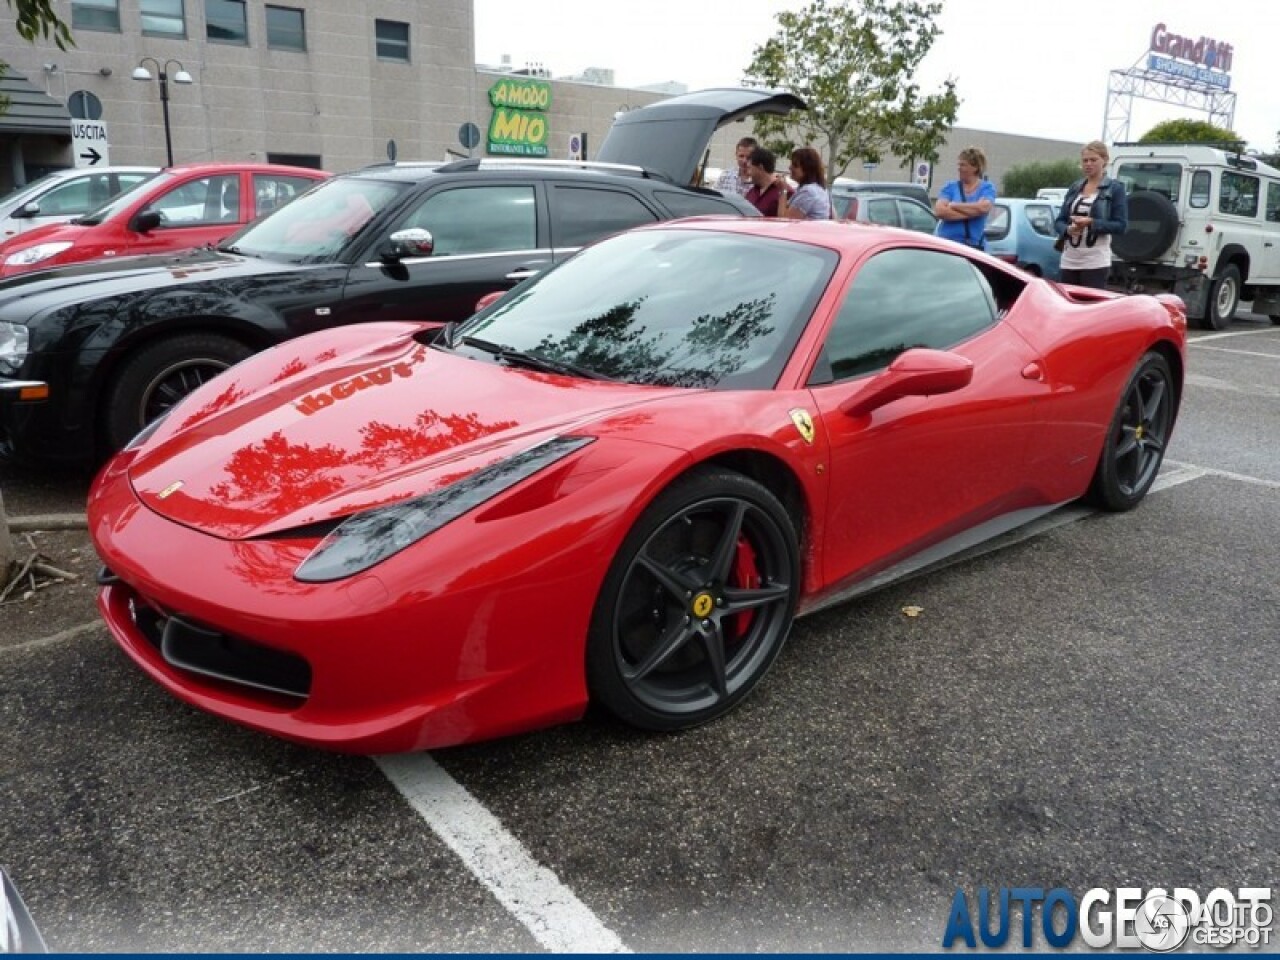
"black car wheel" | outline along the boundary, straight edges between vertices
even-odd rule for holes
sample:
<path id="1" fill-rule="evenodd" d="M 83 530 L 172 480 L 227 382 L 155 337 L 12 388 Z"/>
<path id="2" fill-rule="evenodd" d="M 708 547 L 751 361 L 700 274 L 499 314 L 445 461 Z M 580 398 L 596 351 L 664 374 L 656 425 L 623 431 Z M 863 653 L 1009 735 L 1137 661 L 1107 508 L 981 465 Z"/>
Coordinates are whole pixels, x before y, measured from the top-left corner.
<path id="1" fill-rule="evenodd" d="M 1240 273 L 1236 266 L 1230 264 L 1222 268 L 1213 281 L 1210 294 L 1206 318 L 1209 329 L 1222 330 L 1230 327 L 1240 301 L 1242 280 Z"/>
<path id="2" fill-rule="evenodd" d="M 1089 499 L 1104 509 L 1117 512 L 1132 509 L 1144 498 L 1159 472 L 1175 419 L 1176 389 L 1168 363 L 1158 353 L 1148 353 L 1143 358 L 1128 381 L 1110 426 L 1089 492 Z"/>
<path id="3" fill-rule="evenodd" d="M 764 675 L 784 645 L 792 622 L 801 585 L 796 532 L 786 510 L 764 486 L 738 473 L 701 468 L 676 482 L 650 505 L 629 534 L 609 570 L 594 611 L 587 651 L 587 673 L 591 696 L 624 721 L 649 730 L 672 731 L 704 723 L 732 709 Z"/>
<path id="4" fill-rule="evenodd" d="M 240 342 L 212 334 L 190 334 L 161 340 L 142 349 L 122 364 L 109 391 L 104 418 L 104 441 L 109 453 L 121 449 L 148 423 L 165 413 L 194 390 L 236 363 L 251 355 L 253 351 Z"/>

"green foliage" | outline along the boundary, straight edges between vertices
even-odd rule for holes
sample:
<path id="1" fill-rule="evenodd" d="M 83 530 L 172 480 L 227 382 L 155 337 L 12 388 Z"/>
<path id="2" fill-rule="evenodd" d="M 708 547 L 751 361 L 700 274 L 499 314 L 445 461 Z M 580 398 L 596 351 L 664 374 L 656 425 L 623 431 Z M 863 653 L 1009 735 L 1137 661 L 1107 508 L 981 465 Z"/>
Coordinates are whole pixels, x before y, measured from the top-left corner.
<path id="1" fill-rule="evenodd" d="M 53 41 L 62 50 L 75 45 L 68 25 L 58 17 L 53 8 L 53 0 L 7 0 L 9 7 L 15 11 L 17 16 L 15 25 L 18 35 L 29 43 L 34 43 L 41 39 Z"/>
<path id="2" fill-rule="evenodd" d="M 800 12 L 784 11 L 776 15 L 779 31 L 755 50 L 747 72 L 750 83 L 794 92 L 809 103 L 809 112 L 798 116 L 756 116 L 755 135 L 783 157 L 800 144 L 827 144 L 826 164 L 829 180 L 844 173 L 853 161 L 879 162 L 886 153 L 936 162 L 938 151 L 954 121 L 959 102 L 952 79 L 945 82 L 941 93 L 923 95 L 913 78 L 939 32 L 934 20 L 942 8 L 941 0 L 815 0 Z"/>
<path id="3" fill-rule="evenodd" d="M 1065 188 L 1082 176 L 1078 159 L 1071 158 L 1054 161 L 1034 162 L 1009 168 L 1000 184 L 1000 196 L 1012 198 L 1034 198 L 1040 188 Z"/>
<path id="4" fill-rule="evenodd" d="M 1219 127 L 1205 121 L 1184 118 L 1162 122 L 1153 127 L 1139 138 L 1139 143 L 1220 143 L 1237 142 L 1243 149 L 1244 141 L 1236 133 L 1228 129 Z"/>

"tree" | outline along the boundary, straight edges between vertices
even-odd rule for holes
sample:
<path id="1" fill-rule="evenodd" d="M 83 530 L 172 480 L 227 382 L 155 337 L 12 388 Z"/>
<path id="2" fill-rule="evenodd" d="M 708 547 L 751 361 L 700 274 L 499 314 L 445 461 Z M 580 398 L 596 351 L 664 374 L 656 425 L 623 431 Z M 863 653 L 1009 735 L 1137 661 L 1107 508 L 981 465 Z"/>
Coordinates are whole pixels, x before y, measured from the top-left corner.
<path id="1" fill-rule="evenodd" d="M 1079 161 L 1075 159 L 1064 159 L 1055 161 L 1034 162 L 1012 167 L 1006 173 L 1001 183 L 1000 196 L 1013 198 L 1034 198 L 1040 188 L 1059 188 L 1068 186 L 1081 176 Z"/>
<path id="2" fill-rule="evenodd" d="M 940 32 L 933 21 L 942 8 L 941 0 L 815 0 L 807 9 L 777 13 L 778 33 L 755 50 L 748 71 L 748 83 L 789 90 L 808 101 L 809 112 L 796 116 L 756 116 L 755 135 L 783 156 L 798 144 L 792 134 L 798 133 L 802 143 L 826 144 L 826 165 L 830 179 L 843 174 L 854 159 L 878 163 L 886 153 L 936 162 L 938 150 L 954 120 L 959 103 L 952 79 L 944 82 L 942 92 L 924 96 L 912 78 Z"/>
<path id="3" fill-rule="evenodd" d="M 1228 129 L 1219 127 L 1205 121 L 1183 118 L 1162 122 L 1153 127 L 1139 138 L 1139 143 L 1236 143 L 1242 149 L 1245 141 L 1236 133 Z"/>
<path id="4" fill-rule="evenodd" d="M 68 25 L 58 17 L 53 8 L 53 0 L 7 0 L 9 7 L 17 13 L 15 26 L 18 35 L 29 43 L 34 43 L 41 39 L 51 40 L 61 49 L 65 50 L 68 45 L 75 46 Z"/>

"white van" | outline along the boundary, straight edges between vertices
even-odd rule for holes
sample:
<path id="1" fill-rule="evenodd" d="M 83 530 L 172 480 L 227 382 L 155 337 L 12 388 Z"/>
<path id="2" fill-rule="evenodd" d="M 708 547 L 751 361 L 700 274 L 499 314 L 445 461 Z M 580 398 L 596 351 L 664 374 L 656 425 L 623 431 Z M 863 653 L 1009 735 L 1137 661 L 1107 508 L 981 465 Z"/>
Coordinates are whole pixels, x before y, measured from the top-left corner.
<path id="1" fill-rule="evenodd" d="M 1129 196 L 1129 229 L 1112 240 L 1113 263 L 1110 284 L 1132 292 L 1171 291 L 1185 300 L 1189 317 L 1214 330 L 1228 327 L 1242 299 L 1253 301 L 1253 311 L 1268 315 L 1280 325 L 1280 171 L 1239 153 L 1204 144 L 1121 144 L 1113 148 L 1110 175 L 1122 182 Z"/>

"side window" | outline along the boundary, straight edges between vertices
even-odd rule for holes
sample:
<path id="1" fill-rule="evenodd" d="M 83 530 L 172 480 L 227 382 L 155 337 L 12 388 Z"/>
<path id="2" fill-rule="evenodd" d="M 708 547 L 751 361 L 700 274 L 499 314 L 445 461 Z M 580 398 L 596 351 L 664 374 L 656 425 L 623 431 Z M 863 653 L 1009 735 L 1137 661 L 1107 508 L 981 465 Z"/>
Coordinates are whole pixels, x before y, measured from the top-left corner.
<path id="1" fill-rule="evenodd" d="M 38 200 L 41 216 L 61 216 L 74 215 L 87 212 L 92 205 L 90 179 L 86 177 L 78 179 L 56 188 L 41 196 Z M 110 197 L 102 197 L 99 204 L 106 201 Z"/>
<path id="2" fill-rule="evenodd" d="M 556 248 L 577 247 L 584 246 L 598 239 L 632 227 L 657 221 L 658 217 L 632 194 L 616 190 L 562 186 L 555 186 L 551 195 L 552 246 Z"/>
<path id="3" fill-rule="evenodd" d="M 719 198 L 690 192 L 686 193 L 666 190 L 655 191 L 655 197 L 673 218 L 713 215 L 743 216 L 744 212 L 734 205 Z"/>
<path id="4" fill-rule="evenodd" d="M 853 280 L 825 344 L 826 359 L 833 380 L 843 380 L 881 369 L 903 352 L 916 347 L 947 349 L 991 326 L 996 318 L 993 293 L 985 277 L 965 257 L 925 250 L 897 249 L 878 254 L 862 265 Z"/>
<path id="5" fill-rule="evenodd" d="M 206 177 L 186 183 L 166 193 L 151 203 L 149 208 L 162 213 L 161 229 L 237 222 L 239 218 L 239 176 L 235 174 Z"/>
<path id="6" fill-rule="evenodd" d="M 316 182 L 306 178 L 268 174 L 253 174 L 253 180 L 255 197 L 256 215 L 260 216 L 282 206 L 311 187 Z"/>
<path id="7" fill-rule="evenodd" d="M 431 231 L 434 241 L 434 257 L 457 255 L 531 250 L 537 247 L 537 227 L 534 186 L 495 186 L 451 188 L 431 195 L 397 229 L 420 227 Z"/>
<path id="8" fill-rule="evenodd" d="M 908 200 L 898 202 L 904 226 L 909 229 L 932 233 L 936 227 L 936 218 L 929 211 L 918 204 Z"/>
<path id="9" fill-rule="evenodd" d="M 896 201 L 885 199 L 872 199 L 866 203 L 867 215 L 867 222 L 894 226 L 898 224 L 896 205 Z"/>
<path id="10" fill-rule="evenodd" d="M 1193 173 L 1191 180 L 1189 199 L 1190 206 L 1194 208 L 1204 208 L 1209 205 L 1211 188 L 1211 173 L 1207 170 L 1198 170 Z"/>
<path id="11" fill-rule="evenodd" d="M 1270 222 L 1280 222 L 1280 183 L 1274 182 L 1268 182 L 1267 186 L 1266 203 L 1266 220 Z"/>
<path id="12" fill-rule="evenodd" d="M 1231 171 L 1224 171 L 1221 176 L 1219 207 L 1220 213 L 1250 217 L 1256 216 L 1258 208 L 1260 182 L 1257 177 L 1245 175 Z"/>
<path id="13" fill-rule="evenodd" d="M 1028 205 L 1025 209 L 1026 216 L 1031 227 L 1038 234 L 1049 237 L 1055 237 L 1054 222 L 1054 213 L 1051 207 L 1047 205 Z"/>

